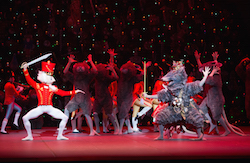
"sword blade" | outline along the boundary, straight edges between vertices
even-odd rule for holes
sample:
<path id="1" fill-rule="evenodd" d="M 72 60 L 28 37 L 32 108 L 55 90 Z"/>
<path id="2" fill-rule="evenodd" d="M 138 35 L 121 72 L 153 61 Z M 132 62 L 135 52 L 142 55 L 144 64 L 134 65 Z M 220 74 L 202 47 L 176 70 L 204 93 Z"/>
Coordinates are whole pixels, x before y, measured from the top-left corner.
<path id="1" fill-rule="evenodd" d="M 49 54 L 46 54 L 31 61 L 26 64 L 29 66 L 38 62 L 47 58 L 51 55 L 53 54 L 51 53 L 47 53 Z M 23 64 L 25 63 L 23 63 L 20 68 L 22 69 L 23 68 Z"/>
<path id="2" fill-rule="evenodd" d="M 29 66 L 43 60 L 47 58 L 51 55 L 53 54 L 51 53 L 47 53 L 49 54 L 46 54 L 31 61 L 27 63 L 28 65 Z"/>

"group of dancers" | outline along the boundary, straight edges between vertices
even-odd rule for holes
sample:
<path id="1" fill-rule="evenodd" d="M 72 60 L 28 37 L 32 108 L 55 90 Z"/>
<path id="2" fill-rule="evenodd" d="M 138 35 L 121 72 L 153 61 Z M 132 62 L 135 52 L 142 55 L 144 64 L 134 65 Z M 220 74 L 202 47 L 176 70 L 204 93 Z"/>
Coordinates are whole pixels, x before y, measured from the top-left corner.
<path id="1" fill-rule="evenodd" d="M 194 53 L 200 71 L 203 75 L 202 80 L 187 82 L 188 77 L 186 73 L 183 61 L 174 61 L 172 66 L 167 74 L 161 76 L 155 85 L 151 96 L 146 93 L 143 77 L 147 68 L 151 65 L 151 61 L 143 63 L 143 67 L 129 61 L 121 66 L 120 69 L 114 64 L 113 59 L 116 54 L 113 49 L 109 49 L 110 59 L 108 64 L 102 63 L 95 65 L 92 60 L 92 55 L 88 55 L 87 61 L 77 62 L 73 55 L 68 56 L 68 62 L 63 72 L 65 77 L 73 84 L 73 91 L 64 91 L 58 88 L 54 85 L 55 79 L 53 75 L 56 64 L 49 61 L 42 62 L 41 69 L 36 76 L 39 83 L 33 80 L 28 71 L 29 66 L 44 59 L 44 57 L 40 57 L 28 63 L 24 62 L 21 67 L 28 84 L 35 89 L 38 100 L 38 106 L 30 111 L 22 117 L 24 126 L 28 135 L 21 140 L 28 141 L 33 140 L 30 120 L 46 113 L 57 119 L 61 119 L 59 126 L 57 140 L 68 140 L 68 138 L 62 135 L 69 118 L 71 121 L 73 133 L 79 132 L 76 126 L 76 119 L 80 120 L 77 125 L 81 125 L 82 115 L 84 116 L 90 130 L 90 136 L 99 135 L 100 131 L 100 120 L 99 115 L 103 112 L 103 128 L 104 132 L 108 130 L 109 121 L 113 124 L 114 130 L 114 134 L 123 134 L 124 122 L 127 127 L 126 133 L 139 132 L 138 123 L 138 119 L 144 116 L 152 107 L 154 111 L 152 115 L 154 124 L 154 130 L 159 131 L 160 135 L 155 139 L 160 140 L 164 139 L 164 134 L 168 139 L 173 135 L 173 131 L 185 131 L 191 133 L 197 134 L 198 138 L 194 140 L 202 140 L 203 136 L 204 120 L 209 121 L 210 127 L 209 133 L 214 129 L 218 134 L 217 122 L 219 121 L 225 130 L 225 133 L 221 136 L 226 136 L 232 131 L 240 135 L 245 135 L 240 129 L 228 123 L 223 106 L 225 101 L 222 91 L 222 85 L 220 67 L 223 65 L 217 61 L 219 55 L 217 51 L 212 54 L 214 60 L 206 63 L 202 64 L 200 60 L 200 54 L 197 50 Z M 19 105 L 15 103 L 15 97 L 20 96 L 25 99 L 20 93 L 22 89 L 16 89 L 13 84 L 15 75 L 11 75 L 5 86 L 5 99 L 4 103 L 7 107 L 6 115 L 2 123 L 1 134 L 7 134 L 5 128 L 11 113 L 16 110 L 14 121 L 14 126 L 18 129 L 18 120 L 22 109 Z M 60 109 L 53 107 L 52 99 L 54 94 L 62 96 L 72 96 L 66 107 L 65 105 L 64 114 Z M 195 101 L 194 96 L 203 90 L 203 84 L 206 95 L 199 106 Z M 92 99 L 89 87 L 92 81 L 95 81 L 95 100 Z M 189 131 L 186 127 L 187 124 L 193 125 L 194 131 Z M 131 108 L 133 109 L 132 118 L 130 121 L 129 114 Z M 94 131 L 93 122 L 91 116 L 92 112 L 96 128 Z M 72 71 L 70 71 L 73 63 Z"/>

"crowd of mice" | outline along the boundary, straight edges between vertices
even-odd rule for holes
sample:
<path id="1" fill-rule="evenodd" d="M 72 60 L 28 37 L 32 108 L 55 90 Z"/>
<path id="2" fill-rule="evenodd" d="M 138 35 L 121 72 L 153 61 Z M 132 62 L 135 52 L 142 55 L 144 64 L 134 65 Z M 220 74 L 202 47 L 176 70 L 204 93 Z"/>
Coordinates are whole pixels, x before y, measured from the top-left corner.
<path id="1" fill-rule="evenodd" d="M 143 77 L 145 71 L 151 62 L 143 62 L 143 68 L 137 64 L 129 61 L 122 65 L 120 69 L 113 63 L 113 58 L 116 54 L 113 49 L 109 49 L 110 59 L 108 64 L 99 63 L 95 65 L 92 60 L 92 55 L 88 55 L 87 61 L 77 62 L 73 55 L 68 56 L 68 63 L 65 67 L 63 72 L 65 76 L 74 86 L 73 90 L 69 91 L 65 91 L 60 89 L 54 85 L 55 79 L 53 75 L 56 64 L 49 61 L 45 62 L 41 62 L 41 69 L 37 75 L 38 82 L 34 81 L 27 70 L 31 63 L 24 62 L 21 66 L 23 73 L 28 84 L 35 89 L 38 100 L 38 106 L 27 113 L 22 117 L 23 123 L 28 135 L 21 140 L 26 141 L 32 141 L 33 139 L 30 120 L 36 118 L 45 113 L 57 119 L 61 119 L 58 130 L 57 140 L 68 140 L 68 137 L 63 136 L 63 132 L 69 119 L 71 120 L 72 128 L 72 133 L 77 133 L 76 120 L 83 115 L 85 118 L 90 131 L 89 136 L 99 135 L 100 131 L 100 120 L 99 115 L 103 112 L 103 130 L 106 131 L 110 121 L 113 125 L 114 129 L 114 134 L 119 135 L 123 134 L 124 122 L 127 127 L 126 133 L 141 132 L 138 126 L 138 119 L 142 118 L 152 107 L 153 113 L 154 130 L 159 131 L 159 135 L 155 140 L 162 140 L 165 138 L 171 138 L 174 133 L 185 132 L 193 134 L 197 134 L 197 138 L 193 138 L 189 140 L 203 140 L 204 132 L 204 120 L 210 124 L 209 134 L 213 129 L 218 134 L 217 120 L 226 131 L 220 136 L 227 136 L 232 131 L 241 136 L 245 136 L 244 132 L 240 129 L 230 124 L 227 120 L 224 109 L 224 105 L 225 101 L 222 90 L 222 81 L 220 67 L 223 65 L 217 61 L 219 55 L 218 52 L 213 52 L 212 56 L 214 60 L 206 63 L 201 64 L 199 51 L 193 52 L 197 62 L 199 70 L 203 75 L 202 80 L 188 81 L 183 60 L 179 61 L 174 61 L 168 73 L 162 75 L 155 84 L 152 95 L 147 94 L 144 85 Z M 12 71 L 5 86 L 5 99 L 4 103 L 7 107 L 6 115 L 2 123 L 1 130 L 1 134 L 8 134 L 5 129 L 12 111 L 16 109 L 13 125 L 17 128 L 19 127 L 18 120 L 22 109 L 15 101 L 15 96 L 23 96 L 19 93 L 23 90 L 20 86 L 17 90 L 13 84 L 14 80 L 14 75 Z M 62 96 L 72 96 L 65 108 L 63 113 L 60 109 L 53 107 L 52 99 L 54 94 Z M 206 95 L 199 106 L 195 101 L 194 96 L 203 91 L 203 87 Z M 95 97 L 93 101 L 90 94 L 89 85 L 94 80 L 95 82 Z M 96 129 L 94 130 L 91 114 L 93 114 Z M 132 106 L 133 110 L 132 118 L 130 119 L 129 113 Z M 188 125 L 192 125 L 192 131 L 188 129 Z M 38 58 L 35 62 L 39 62 L 42 60 Z M 70 69 L 73 63 L 72 73 Z"/>

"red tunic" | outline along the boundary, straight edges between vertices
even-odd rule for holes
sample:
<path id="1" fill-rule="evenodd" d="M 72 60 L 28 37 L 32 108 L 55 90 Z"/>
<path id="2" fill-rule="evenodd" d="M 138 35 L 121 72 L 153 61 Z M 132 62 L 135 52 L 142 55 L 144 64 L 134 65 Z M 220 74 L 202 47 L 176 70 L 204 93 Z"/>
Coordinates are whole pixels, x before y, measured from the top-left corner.
<path id="1" fill-rule="evenodd" d="M 48 84 L 42 83 L 38 83 L 33 80 L 30 76 L 28 72 L 28 70 L 23 70 L 25 77 L 29 85 L 30 85 L 35 89 L 38 99 L 38 106 L 41 105 L 52 105 L 52 98 L 54 94 L 56 94 L 62 96 L 69 96 L 75 94 L 75 91 L 65 91 L 58 89 L 57 90 L 53 92 L 52 89 L 50 89 Z"/>
<path id="2" fill-rule="evenodd" d="M 7 82 L 4 87 L 5 93 L 4 105 L 8 105 L 13 102 L 14 102 L 15 98 L 15 97 L 19 95 L 19 93 L 15 88 L 15 87 L 12 83 L 8 82 Z"/>
<path id="3" fill-rule="evenodd" d="M 144 90 L 143 86 L 144 87 L 143 83 L 144 84 L 143 82 L 139 82 L 139 83 L 134 84 L 133 97 L 133 104 L 134 102 L 137 98 L 140 98 L 142 93 L 143 93 L 143 88 Z"/>
<path id="4" fill-rule="evenodd" d="M 164 82 L 160 80 L 157 80 L 155 83 L 152 93 L 152 95 L 156 95 L 158 91 L 162 90 L 163 89 L 165 88 L 161 85 L 165 83 Z"/>

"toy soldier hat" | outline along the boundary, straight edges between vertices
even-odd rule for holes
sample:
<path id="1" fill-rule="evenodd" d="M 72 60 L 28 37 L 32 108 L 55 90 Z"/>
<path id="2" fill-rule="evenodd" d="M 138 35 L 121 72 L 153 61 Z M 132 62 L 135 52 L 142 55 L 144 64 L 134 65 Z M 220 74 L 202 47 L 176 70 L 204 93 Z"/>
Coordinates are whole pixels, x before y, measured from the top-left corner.
<path id="1" fill-rule="evenodd" d="M 46 72 L 48 75 L 53 75 L 55 67 L 56 64 L 49 61 L 45 62 L 42 62 L 42 71 Z"/>

